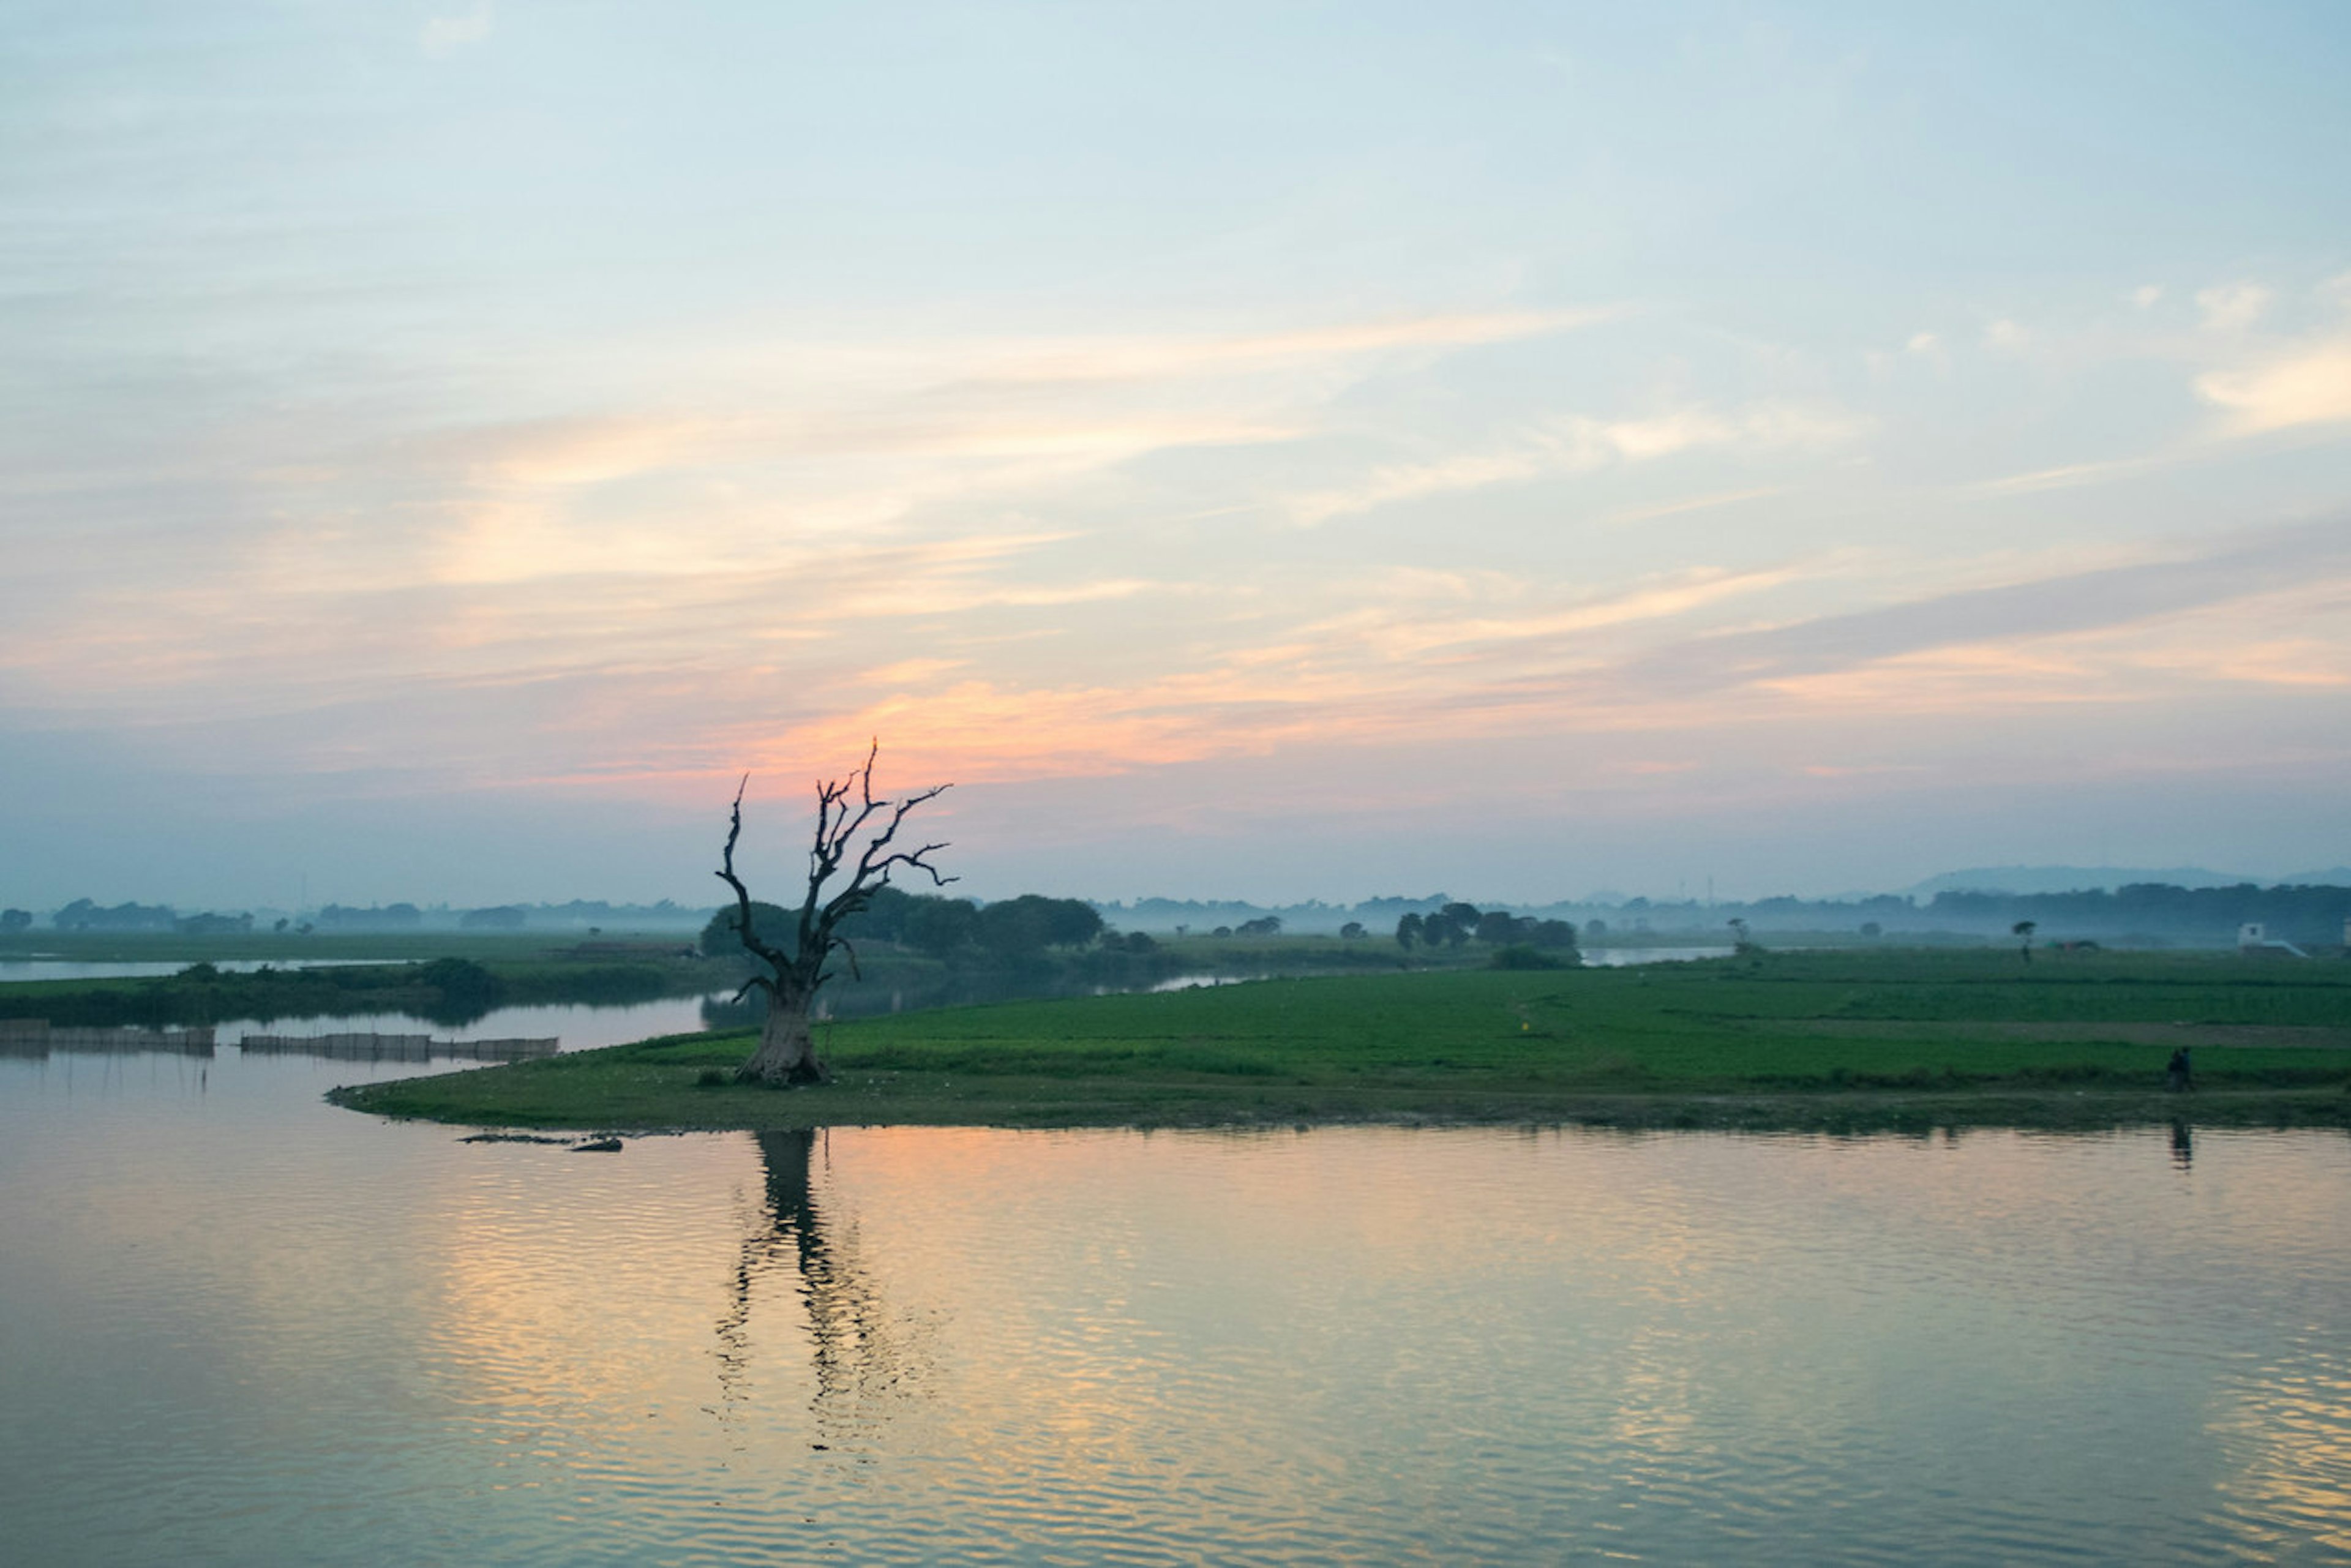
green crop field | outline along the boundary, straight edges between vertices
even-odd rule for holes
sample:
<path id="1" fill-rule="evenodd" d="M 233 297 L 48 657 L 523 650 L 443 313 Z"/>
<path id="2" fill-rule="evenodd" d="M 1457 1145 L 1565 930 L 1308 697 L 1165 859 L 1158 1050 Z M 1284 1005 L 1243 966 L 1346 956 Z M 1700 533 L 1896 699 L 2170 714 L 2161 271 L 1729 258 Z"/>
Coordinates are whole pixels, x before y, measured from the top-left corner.
<path id="1" fill-rule="evenodd" d="M 752 1043 L 747 1034 L 689 1036 L 505 1067 L 364 1087 L 338 1096 L 356 1109 L 485 1125 L 668 1128 L 900 1122 L 1023 1124 L 1187 1124 L 1344 1120 L 1582 1121 L 1667 1125 L 2102 1124 L 2150 1120 L 2351 1123 L 2351 964 L 2134 954 L 2043 956 L 2028 967 L 2011 950 L 1792 953 L 1614 969 L 1390 973 L 955 1009 L 841 1023 L 825 1044 L 835 1083 L 779 1092 L 725 1081 Z M 2166 1092 L 2165 1062 L 2182 1045 L 2195 1053 L 2196 1092 Z"/>

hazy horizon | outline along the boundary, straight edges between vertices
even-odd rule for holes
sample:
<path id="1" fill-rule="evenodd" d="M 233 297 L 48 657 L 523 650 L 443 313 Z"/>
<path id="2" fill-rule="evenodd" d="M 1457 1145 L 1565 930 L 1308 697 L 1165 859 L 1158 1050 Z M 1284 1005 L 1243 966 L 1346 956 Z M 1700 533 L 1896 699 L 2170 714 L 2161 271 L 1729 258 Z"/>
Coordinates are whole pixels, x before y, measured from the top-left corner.
<path id="1" fill-rule="evenodd" d="M 956 781 L 923 822 L 970 894 L 1348 902 L 1420 888 L 1531 904 L 1606 887 L 1735 898 L 1900 889 L 1962 866 L 2200 866 L 2266 879 L 2351 862 L 2351 189 L 2339 175 L 2351 12 L 2325 5 L 1975 6 L 1949 14 L 1819 4 L 1074 12 L 1026 5 L 646 8 L 457 0 L 375 8 L 152 2 L 19 12 L 1 54 L 0 531 L 0 903 L 308 904 L 709 901 L 727 800 L 748 771 L 754 885 L 793 874 L 811 777 L 845 773 L 878 736 L 884 790 Z"/>
<path id="2" fill-rule="evenodd" d="M 1912 898 L 1924 910 L 1943 891 L 2032 895 L 2115 889 L 2131 883 L 2202 887 L 2304 885 L 2351 886 L 2351 867 L 2310 868 L 2272 878 L 2198 868 L 2044 867 L 1959 868 L 1901 887 L 1856 887 L 1797 897 L 1822 904 L 1852 903 L 1890 896 Z M 1338 900 L 1308 895 L 1249 898 L 1237 895 L 1139 893 L 1119 896 L 1061 894 L 1111 909 L 1171 904 L 1280 910 L 1317 908 L 1342 913 L 1373 904 L 1457 901 L 1490 908 L 1614 907 L 1633 904 L 1739 906 L 1789 894 L 1677 885 L 1670 888 L 1596 888 L 1533 898 L 1495 898 L 1474 888 L 1395 889 Z M 128 904 L 170 907 L 182 916 L 208 913 L 306 915 L 340 905 L 359 912 L 402 904 L 444 919 L 480 909 L 519 906 L 530 910 L 558 910 L 578 904 L 643 911 L 664 904 L 697 916 L 727 904 L 733 896 L 723 890 L 716 896 L 623 899 L 587 892 L 559 899 L 507 899 L 471 904 L 416 894 L 352 903 L 300 893 L 290 902 L 158 899 L 154 897 L 91 898 L 100 908 Z M 966 898 L 987 903 L 1036 890 L 1025 888 L 975 889 L 959 880 L 939 887 L 919 881 L 897 884 L 918 894 Z M 780 879 L 755 889 L 755 897 L 795 903 L 798 888 Z M 57 908 L 36 904 L 31 913 L 45 919 Z"/>

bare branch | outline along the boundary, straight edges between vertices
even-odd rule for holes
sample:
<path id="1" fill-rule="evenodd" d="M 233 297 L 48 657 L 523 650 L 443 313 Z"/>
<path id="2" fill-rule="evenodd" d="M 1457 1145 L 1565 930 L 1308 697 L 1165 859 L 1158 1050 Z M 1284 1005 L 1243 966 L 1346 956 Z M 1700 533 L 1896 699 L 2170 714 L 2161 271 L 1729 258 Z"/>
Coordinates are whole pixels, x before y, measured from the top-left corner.
<path id="1" fill-rule="evenodd" d="M 862 978 L 861 956 L 841 926 L 866 909 L 899 868 L 920 870 L 938 887 L 956 880 L 942 873 L 928 858 L 949 846 L 938 841 L 906 850 L 893 847 L 908 815 L 951 787 L 941 784 L 894 800 L 875 796 L 872 777 L 880 748 L 876 738 L 862 764 L 841 779 L 814 780 L 816 816 L 808 852 L 808 876 L 798 915 L 795 944 L 789 953 L 768 945 L 753 928 L 752 900 L 733 862 L 741 832 L 741 808 L 748 779 L 737 787 L 719 875 L 737 894 L 737 925 L 746 946 L 771 973 L 747 982 L 737 999 L 758 988 L 767 991 L 772 1005 L 759 1051 L 740 1073 L 776 1082 L 820 1082 L 826 1073 L 808 1042 L 806 1018 L 816 993 L 835 976 L 829 963 L 836 951 L 845 955 L 852 977 Z M 787 1041 L 796 1028 L 799 1042 L 797 1055 L 788 1046 L 771 1047 L 770 1036 Z"/>
<path id="2" fill-rule="evenodd" d="M 838 806 L 820 834 L 821 851 L 811 858 L 816 884 L 810 889 L 810 904 L 804 906 L 805 925 L 811 939 L 822 939 L 836 925 L 867 907 L 875 891 L 891 883 L 890 871 L 901 865 L 923 870 L 937 886 L 951 882 L 925 858 L 949 846 L 942 841 L 910 852 L 889 850 L 907 815 L 952 786 L 939 784 L 894 802 L 873 796 L 871 778 L 879 749 L 875 740 L 863 765 L 842 780 L 821 787 L 820 793 L 820 818 L 829 803 Z M 845 885 L 830 898 L 822 897 L 822 885 L 845 868 L 849 854 L 862 833 L 870 833 Z M 851 810 L 846 797 L 852 782 L 858 789 L 858 808 Z M 885 810 L 891 814 L 878 830 L 868 827 Z"/>
<path id="3" fill-rule="evenodd" d="M 934 885 L 942 886 L 956 879 L 943 875 L 925 857 L 950 845 L 946 842 L 929 843 L 912 851 L 886 852 L 903 819 L 911 810 L 950 787 L 942 785 L 901 803 L 888 826 L 869 842 L 846 888 L 827 905 L 827 914 L 836 921 L 864 908 L 878 889 L 891 885 L 890 870 L 901 865 L 921 870 L 931 877 Z"/>
<path id="4" fill-rule="evenodd" d="M 730 811 L 730 829 L 723 850 L 722 867 L 716 874 L 736 893 L 737 904 L 737 934 L 745 948 L 779 970 L 785 962 L 782 955 L 766 944 L 756 933 L 752 912 L 752 903 L 747 888 L 735 871 L 734 857 L 742 828 L 742 804 L 748 779 L 747 772 L 741 780 Z M 773 994 L 773 981 L 755 979 L 755 983 L 763 984 Z"/>

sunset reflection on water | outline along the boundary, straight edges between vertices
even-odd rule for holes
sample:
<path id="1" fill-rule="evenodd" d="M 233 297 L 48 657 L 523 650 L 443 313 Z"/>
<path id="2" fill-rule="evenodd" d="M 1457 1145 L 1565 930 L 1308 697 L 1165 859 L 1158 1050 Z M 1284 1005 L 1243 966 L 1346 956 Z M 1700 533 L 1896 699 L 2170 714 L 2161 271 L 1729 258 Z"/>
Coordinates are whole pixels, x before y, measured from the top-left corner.
<path id="1" fill-rule="evenodd" d="M 2185 1160 L 2172 1134 L 1832 1138 L 1363 1128 L 1242 1134 L 893 1128 L 632 1139 L 615 1155 L 538 1145 L 461 1145 L 448 1129 L 381 1124 L 316 1104 L 317 1073 L 295 1063 L 225 1060 L 203 1088 L 173 1063 L 64 1080 L 0 1063 L 1 1323 L 0 1509 L 39 1561 L 743 1560 L 767 1557 L 1491 1560 L 1609 1552 L 1671 1560 L 2321 1557 L 2351 1546 L 2351 1347 L 2337 1306 L 2351 1296 L 2351 1143 L 2337 1134 L 2195 1133 Z"/>

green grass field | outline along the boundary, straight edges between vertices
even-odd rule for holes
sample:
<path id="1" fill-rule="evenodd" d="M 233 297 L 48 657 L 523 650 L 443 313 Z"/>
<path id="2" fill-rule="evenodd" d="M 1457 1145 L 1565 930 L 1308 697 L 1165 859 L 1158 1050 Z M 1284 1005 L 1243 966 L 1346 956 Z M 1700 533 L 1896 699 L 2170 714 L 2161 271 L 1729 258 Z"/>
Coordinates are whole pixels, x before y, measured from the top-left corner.
<path id="1" fill-rule="evenodd" d="M 837 1082 L 800 1092 L 714 1083 L 749 1051 L 747 1034 L 682 1037 L 506 1067 L 369 1086 L 338 1095 L 354 1109 L 483 1125 L 656 1129 L 893 1123 L 1030 1124 L 1215 1124 L 1332 1120 L 1569 1121 L 1663 1125 L 1817 1126 L 1981 1124 L 2086 1125 L 2168 1120 L 2351 1124 L 2351 964 L 2263 962 L 2224 956 L 2116 954 L 2041 957 L 2028 968 L 2013 951 L 1802 953 L 1616 969 L 1378 974 L 948 1009 L 841 1023 L 825 1044 Z M 2164 1064 L 2180 1044 L 2195 1051 L 2198 1092 L 2167 1093 Z"/>

